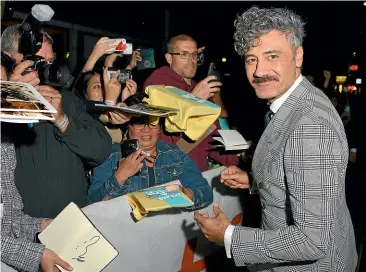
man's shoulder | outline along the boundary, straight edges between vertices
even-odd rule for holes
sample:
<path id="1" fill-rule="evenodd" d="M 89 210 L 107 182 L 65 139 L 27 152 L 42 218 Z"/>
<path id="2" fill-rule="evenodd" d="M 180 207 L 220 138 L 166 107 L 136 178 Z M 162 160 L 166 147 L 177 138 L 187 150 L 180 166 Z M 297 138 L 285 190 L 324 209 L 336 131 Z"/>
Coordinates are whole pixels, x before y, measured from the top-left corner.
<path id="1" fill-rule="evenodd" d="M 159 68 L 155 70 L 154 70 L 148 78 L 147 81 L 159 77 L 170 74 L 171 70 L 171 68 L 167 66 L 163 66 Z"/>
<path id="2" fill-rule="evenodd" d="M 320 123 L 328 124 L 328 123 L 340 125 L 342 123 L 338 113 L 334 107 L 332 103 L 326 94 L 321 90 L 315 87 L 309 89 L 308 94 L 304 98 L 304 102 L 303 107 L 304 117 L 313 120 L 313 122 Z"/>
<path id="3" fill-rule="evenodd" d="M 310 129 L 323 128 L 330 131 L 339 139 L 343 142 L 346 142 L 345 134 L 343 124 L 341 119 L 338 113 L 329 99 L 325 93 L 321 90 L 313 86 L 311 86 L 307 91 L 302 98 L 300 103 L 296 107 L 294 118 L 292 118 L 292 125 L 293 131 L 304 130 L 305 128 Z"/>

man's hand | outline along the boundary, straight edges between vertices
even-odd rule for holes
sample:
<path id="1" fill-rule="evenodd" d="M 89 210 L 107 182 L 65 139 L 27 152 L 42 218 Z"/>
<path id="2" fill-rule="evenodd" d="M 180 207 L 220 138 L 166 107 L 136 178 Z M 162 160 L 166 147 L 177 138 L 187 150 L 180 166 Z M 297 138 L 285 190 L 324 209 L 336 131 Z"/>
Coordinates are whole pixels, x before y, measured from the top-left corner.
<path id="1" fill-rule="evenodd" d="M 142 61 L 142 57 L 140 55 L 139 49 L 133 51 L 132 57 L 130 62 L 126 68 L 127 69 L 132 70 L 136 67 L 137 63 L 137 61 Z"/>
<path id="2" fill-rule="evenodd" d="M 108 78 L 107 71 L 106 67 L 103 71 L 103 77 L 105 92 L 105 100 L 109 100 L 112 101 L 117 102 L 119 96 L 120 96 L 122 87 L 118 79 L 118 76 L 120 72 L 118 69 L 110 79 L 110 81 Z"/>
<path id="3" fill-rule="evenodd" d="M 323 74 L 326 79 L 330 79 L 331 77 L 331 72 L 327 70 L 325 70 L 324 69 Z"/>
<path id="4" fill-rule="evenodd" d="M 119 163 L 117 171 L 115 173 L 115 177 L 119 184 L 121 185 L 125 183 L 129 177 L 133 176 L 134 175 L 143 167 L 143 163 L 141 162 L 146 158 L 140 154 L 142 150 L 141 147 L 139 150 L 131 154 L 125 158 L 120 160 Z"/>
<path id="5" fill-rule="evenodd" d="M 350 155 L 349 158 L 350 162 L 355 163 L 356 163 L 357 151 L 350 151 Z"/>
<path id="6" fill-rule="evenodd" d="M 195 88 L 193 89 L 192 94 L 203 99 L 205 99 L 207 100 L 212 97 L 215 93 L 220 91 L 220 88 L 218 87 L 222 86 L 222 83 L 218 81 L 209 82 L 209 81 L 216 80 L 217 80 L 216 76 L 208 76 L 197 84 Z"/>
<path id="7" fill-rule="evenodd" d="M 60 270 L 55 266 L 57 265 L 61 266 L 64 269 L 68 271 L 72 271 L 73 269 L 70 264 L 69 264 L 63 260 L 55 253 L 51 250 L 46 248 L 44 251 L 44 252 L 41 259 L 41 265 L 43 272 L 56 272 Z"/>
<path id="8" fill-rule="evenodd" d="M 202 215 L 197 211 L 195 211 L 194 216 L 195 221 L 197 222 L 201 229 L 204 235 L 209 241 L 214 242 L 219 244 L 223 244 L 224 240 L 225 232 L 230 223 L 226 216 L 221 211 L 218 204 L 214 202 L 213 208 L 214 214 L 215 212 L 215 217 L 210 218 L 207 213 Z"/>
<path id="9" fill-rule="evenodd" d="M 238 188 L 242 189 L 246 189 L 250 187 L 249 181 L 249 177 L 247 173 L 236 166 L 230 166 L 222 171 L 221 173 L 220 182 L 233 189 L 238 189 Z"/>
<path id="10" fill-rule="evenodd" d="M 53 115 L 55 118 L 54 123 L 57 125 L 61 123 L 63 121 L 64 117 L 64 113 L 62 107 L 62 97 L 60 93 L 58 91 L 51 87 L 47 85 L 40 85 L 36 87 L 36 88 L 39 93 L 56 109 L 57 113 Z"/>
<path id="11" fill-rule="evenodd" d="M 201 53 L 205 50 L 205 46 L 201 46 L 203 47 L 198 48 L 197 52 L 200 53 Z"/>
<path id="12" fill-rule="evenodd" d="M 123 102 L 129 97 L 135 94 L 136 94 L 137 90 L 137 83 L 131 79 L 128 79 L 124 88 L 122 91 L 121 96 L 121 101 Z"/>
<path id="13" fill-rule="evenodd" d="M 41 227 L 42 231 L 54 220 L 52 219 L 46 219 L 42 222 Z"/>
<path id="14" fill-rule="evenodd" d="M 23 62 L 22 62 L 15 67 L 8 80 L 10 81 L 17 82 L 22 82 L 31 84 L 33 86 L 37 86 L 40 82 L 37 72 L 30 72 L 23 76 L 22 73 L 28 68 L 33 65 L 33 61 L 28 60 Z"/>

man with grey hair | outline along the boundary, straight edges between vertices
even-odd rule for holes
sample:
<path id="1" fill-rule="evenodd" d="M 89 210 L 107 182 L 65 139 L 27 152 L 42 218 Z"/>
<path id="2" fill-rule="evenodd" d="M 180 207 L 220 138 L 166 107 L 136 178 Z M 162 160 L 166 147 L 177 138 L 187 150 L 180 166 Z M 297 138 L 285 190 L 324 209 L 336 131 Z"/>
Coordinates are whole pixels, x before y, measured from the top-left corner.
<path id="1" fill-rule="evenodd" d="M 8 27 L 5 29 L 1 37 L 1 50 L 9 55 L 18 63 L 22 61 L 23 55 L 19 51 L 20 28 L 21 24 L 17 24 Z M 47 33 L 42 30 L 40 31 L 43 35 L 43 39 L 42 46 L 36 55 L 44 57 L 48 62 L 53 61 L 54 57 L 53 48 L 52 50 L 53 41 L 52 37 Z"/>
<path id="2" fill-rule="evenodd" d="M 24 56 L 19 51 L 20 29 L 21 24 L 16 24 L 6 28 L 1 36 L 1 51 L 6 54 L 14 60 L 17 65 L 14 70 L 8 71 L 9 73 L 8 79 L 9 81 L 30 83 L 31 85 L 36 86 L 40 83 L 38 76 L 36 72 L 32 72 L 22 75 L 25 70 L 31 66 L 32 66 L 33 62 L 28 60 L 22 63 L 21 62 Z M 54 54 L 52 46 L 53 44 L 53 40 L 51 36 L 44 31 L 40 30 L 43 35 L 43 41 L 40 50 L 35 54 L 44 58 L 45 58 L 47 62 L 52 62 L 54 59 Z"/>
<path id="3" fill-rule="evenodd" d="M 261 228 L 250 228 L 230 225 L 230 222 L 221 211 L 218 205 L 214 204 L 215 217 L 209 217 L 208 213 L 201 215 L 195 212 L 195 218 L 206 238 L 214 242 L 224 244 L 228 258 L 232 255 L 237 266 L 249 266 L 251 271 L 298 271 L 345 272 L 356 271 L 357 257 L 353 228 L 345 198 L 345 175 L 348 158 L 348 146 L 341 119 L 330 101 L 323 92 L 312 85 L 301 73 L 303 54 L 304 23 L 299 16 L 290 10 L 277 8 L 263 9 L 252 7 L 237 18 L 235 22 L 236 31 L 234 35 L 236 52 L 244 59 L 247 77 L 259 98 L 268 100 L 270 109 L 265 119 L 267 126 L 257 146 L 252 165 L 252 173 L 247 173 L 233 165 L 221 172 L 221 182 L 232 188 L 257 190 L 261 198 L 262 210 L 262 219 Z"/>

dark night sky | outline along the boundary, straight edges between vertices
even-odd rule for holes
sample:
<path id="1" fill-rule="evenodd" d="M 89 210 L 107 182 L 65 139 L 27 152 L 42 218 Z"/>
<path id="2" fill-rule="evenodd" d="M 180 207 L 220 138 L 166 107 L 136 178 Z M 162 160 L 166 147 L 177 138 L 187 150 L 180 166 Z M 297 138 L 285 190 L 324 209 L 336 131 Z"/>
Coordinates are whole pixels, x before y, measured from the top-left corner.
<path id="1" fill-rule="evenodd" d="M 116 2 L 70 2 L 41 2 L 50 5 L 55 11 L 54 19 L 78 24 L 155 42 L 160 48 L 164 40 L 164 8 L 168 7 L 171 12 L 171 35 L 185 33 L 194 37 L 198 42 L 199 46 L 206 45 L 208 51 L 205 56 L 206 66 L 211 59 L 220 62 L 223 56 L 229 61 L 221 68 L 232 75 L 224 83 L 221 94 L 230 116 L 229 121 L 236 126 L 246 139 L 254 139 L 260 136 L 264 113 L 267 109 L 265 103 L 256 98 L 255 94 L 249 86 L 245 76 L 244 64 L 233 49 L 233 35 L 234 29 L 233 22 L 237 14 L 254 5 L 261 7 L 286 7 L 293 10 L 302 16 L 307 22 L 305 28 L 307 36 L 304 42 L 305 57 L 304 62 L 304 73 L 309 72 L 321 78 L 322 70 L 327 69 L 331 70 L 333 75 L 346 74 L 348 62 L 352 59 L 352 53 L 356 51 L 358 57 L 361 53 L 360 35 L 361 30 L 360 26 L 363 22 L 363 36 L 366 32 L 365 28 L 366 8 L 362 6 L 362 2 L 248 2 L 241 1 L 209 2 L 188 1 L 172 2 L 130 2 L 124 1 Z M 11 1 L 13 9 L 28 13 L 35 2 L 25 2 Z M 202 79 L 207 73 L 207 67 L 198 68 L 197 79 Z"/>
<path id="2" fill-rule="evenodd" d="M 50 5 L 55 11 L 54 19 L 66 21 L 153 41 L 160 45 L 164 39 L 164 7 L 168 7 L 171 12 L 171 34 L 186 33 L 197 39 L 199 45 L 207 45 L 208 54 L 219 59 L 225 56 L 228 60 L 228 65 L 237 57 L 233 49 L 233 22 L 237 14 L 254 4 L 263 7 L 287 7 L 294 10 L 307 21 L 306 28 L 307 36 L 304 43 L 305 51 L 305 69 L 318 69 L 343 70 L 354 51 L 359 51 L 357 42 L 360 35 L 361 11 L 364 17 L 366 8 L 362 6 L 362 2 L 246 2 L 242 1 L 208 2 L 129 2 L 125 1 L 117 2 L 83 2 L 70 1 L 64 2 L 42 2 Z M 35 2 L 24 2 L 12 1 L 13 8 L 20 11 L 28 12 Z"/>

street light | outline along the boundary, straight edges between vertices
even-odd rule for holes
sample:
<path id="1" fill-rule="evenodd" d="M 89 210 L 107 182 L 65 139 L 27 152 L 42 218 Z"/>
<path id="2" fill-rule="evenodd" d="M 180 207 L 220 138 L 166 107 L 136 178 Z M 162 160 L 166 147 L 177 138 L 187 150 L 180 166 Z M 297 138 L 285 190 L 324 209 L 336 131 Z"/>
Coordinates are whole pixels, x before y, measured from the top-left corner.
<path id="1" fill-rule="evenodd" d="M 364 2 L 363 5 L 364 6 L 366 7 L 366 2 Z"/>
<path id="2" fill-rule="evenodd" d="M 222 58 L 222 62 L 226 62 L 227 61 L 226 58 Z"/>

